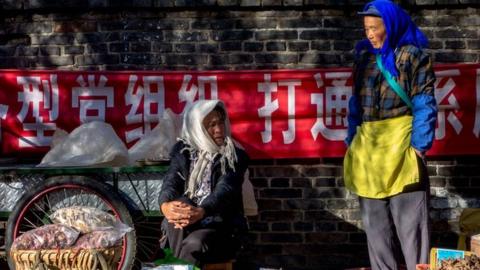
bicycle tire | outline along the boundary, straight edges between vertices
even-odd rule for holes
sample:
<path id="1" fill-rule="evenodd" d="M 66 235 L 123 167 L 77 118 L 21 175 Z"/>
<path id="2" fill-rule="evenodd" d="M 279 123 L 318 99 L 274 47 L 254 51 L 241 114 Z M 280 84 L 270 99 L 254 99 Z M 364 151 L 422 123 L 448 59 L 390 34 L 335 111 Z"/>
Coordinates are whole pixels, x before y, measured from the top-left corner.
<path id="1" fill-rule="evenodd" d="M 130 227 L 134 228 L 131 215 L 119 195 L 106 184 L 91 178 L 83 176 L 55 176 L 47 179 L 42 183 L 31 190 L 27 190 L 14 207 L 8 219 L 6 232 L 5 243 L 7 254 L 9 254 L 10 248 L 15 238 L 22 234 L 21 230 L 50 223 L 49 215 L 56 209 L 50 205 L 50 200 L 61 198 L 63 192 L 66 196 L 62 199 L 67 199 L 70 204 L 72 199 L 84 206 L 90 206 L 89 203 L 104 204 L 99 206 L 109 207 L 113 215 Z M 130 270 L 135 260 L 136 250 L 136 234 L 134 229 L 124 236 L 122 254 L 117 270 Z M 10 256 L 7 256 L 10 269 L 14 270 L 15 266 Z M 26 218 L 29 214 L 36 219 L 34 223 Z M 38 211 L 33 208 L 41 208 L 45 206 L 48 211 Z M 64 201 L 59 200 L 53 203 L 66 205 Z"/>

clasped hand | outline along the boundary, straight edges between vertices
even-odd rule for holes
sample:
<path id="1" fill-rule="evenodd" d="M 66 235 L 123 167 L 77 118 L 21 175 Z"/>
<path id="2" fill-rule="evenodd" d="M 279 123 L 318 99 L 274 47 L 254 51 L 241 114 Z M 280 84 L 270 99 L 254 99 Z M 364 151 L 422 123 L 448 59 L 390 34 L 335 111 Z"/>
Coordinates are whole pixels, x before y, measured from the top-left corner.
<path id="1" fill-rule="evenodd" d="M 169 201 L 171 202 L 166 202 L 161 205 L 161 209 L 164 215 L 168 222 L 173 223 L 175 228 L 182 229 L 189 225 L 193 224 L 200 220 L 204 217 L 205 213 L 204 209 L 200 207 L 196 207 L 180 201 Z"/>

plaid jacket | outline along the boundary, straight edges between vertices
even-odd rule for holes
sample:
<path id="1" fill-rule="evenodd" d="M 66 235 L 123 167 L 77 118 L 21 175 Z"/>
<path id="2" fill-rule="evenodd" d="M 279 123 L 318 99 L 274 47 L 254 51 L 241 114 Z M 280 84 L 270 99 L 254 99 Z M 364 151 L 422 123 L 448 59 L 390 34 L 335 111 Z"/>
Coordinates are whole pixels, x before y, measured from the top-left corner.
<path id="1" fill-rule="evenodd" d="M 363 121 L 374 121 L 406 115 L 412 115 L 411 111 L 408 107 L 394 91 L 390 87 L 387 81 L 383 76 L 376 63 L 375 55 L 372 54 L 365 50 L 361 52 L 355 63 L 353 76 L 355 84 L 354 87 L 354 94 L 358 96 Z M 431 60 L 428 54 L 414 46 L 409 45 L 396 49 L 396 65 L 399 72 L 399 76 L 396 80 L 411 99 L 418 94 L 433 95 L 435 77 Z"/>

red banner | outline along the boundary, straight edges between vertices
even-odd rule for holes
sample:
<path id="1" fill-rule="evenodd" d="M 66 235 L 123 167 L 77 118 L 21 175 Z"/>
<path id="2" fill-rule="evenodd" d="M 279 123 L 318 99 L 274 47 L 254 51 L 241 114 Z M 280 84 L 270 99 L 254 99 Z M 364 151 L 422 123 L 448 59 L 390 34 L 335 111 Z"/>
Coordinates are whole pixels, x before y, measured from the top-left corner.
<path id="1" fill-rule="evenodd" d="M 252 158 L 293 158 L 340 157 L 345 153 L 346 119 L 348 100 L 352 93 L 352 82 L 351 69 L 343 68 L 300 70 L 181 72 L 154 72 L 136 71 L 120 72 L 34 71 L 4 70 L 0 72 L 0 122 L 2 155 L 41 155 L 48 151 L 54 130 L 59 127 L 69 132 L 83 123 L 97 120 L 111 123 L 119 136 L 129 147 L 155 127 L 167 107 L 176 113 L 181 113 L 186 105 L 198 99 L 219 98 L 225 102 L 231 119 L 233 135 L 246 149 Z M 435 144 L 429 155 L 480 154 L 480 64 L 436 65 L 436 97 L 439 109 Z"/>

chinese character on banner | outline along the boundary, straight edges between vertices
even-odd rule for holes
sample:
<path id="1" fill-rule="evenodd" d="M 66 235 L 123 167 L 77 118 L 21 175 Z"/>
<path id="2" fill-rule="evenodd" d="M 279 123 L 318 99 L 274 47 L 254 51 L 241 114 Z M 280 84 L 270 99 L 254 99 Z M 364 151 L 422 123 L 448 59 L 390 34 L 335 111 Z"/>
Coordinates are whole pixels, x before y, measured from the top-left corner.
<path id="1" fill-rule="evenodd" d="M 138 82 L 138 76 L 132 74 L 129 78 L 129 82 L 127 91 L 125 94 L 125 101 L 126 105 L 131 105 L 130 109 L 126 117 L 126 124 L 136 124 L 143 123 L 143 127 L 139 127 L 125 132 L 127 144 L 128 143 L 141 138 L 152 130 L 152 125 L 157 123 L 162 116 L 165 109 L 165 95 L 164 76 L 143 76 L 142 83 Z"/>
<path id="2" fill-rule="evenodd" d="M 317 105 L 317 116 L 316 121 L 311 130 L 312 137 L 316 140 L 319 133 L 328 140 L 335 141 L 341 141 L 345 139 L 347 135 L 346 129 L 347 125 L 347 119 L 348 101 L 352 94 L 352 87 L 346 85 L 347 79 L 351 76 L 351 72 L 329 72 L 325 73 L 325 80 L 332 80 L 331 85 L 325 86 L 325 94 L 319 93 L 315 93 L 311 94 L 311 103 Z M 324 82 L 320 73 L 316 73 L 314 76 L 318 89 L 324 86 Z"/>
<path id="3" fill-rule="evenodd" d="M 72 108 L 80 108 L 80 119 L 81 123 L 85 123 L 97 120 L 100 121 L 105 121 L 106 107 L 114 108 L 114 88 L 106 86 L 107 77 L 103 75 L 99 75 L 98 83 L 96 84 L 96 75 L 88 75 L 86 82 L 83 75 L 78 76 L 76 82 L 81 86 L 72 88 Z"/>
<path id="4" fill-rule="evenodd" d="M 439 111 L 438 112 L 438 126 L 435 132 L 435 137 L 438 141 L 444 138 L 446 134 L 446 122 L 450 123 L 457 135 L 461 133 L 463 126 L 462 124 L 454 112 L 460 109 L 460 106 L 453 92 L 456 85 L 452 77 L 460 75 L 460 69 L 451 69 L 447 70 L 439 71 L 435 72 L 437 79 L 435 83 L 435 96 Z M 443 104 L 445 99 L 449 104 Z"/>
<path id="5" fill-rule="evenodd" d="M 56 129 L 56 125 L 54 122 L 58 117 L 59 95 L 59 91 L 57 83 L 57 75 L 52 74 L 49 78 L 43 80 L 38 76 L 17 76 L 17 84 L 23 86 L 23 92 L 18 92 L 18 101 L 22 103 L 22 107 L 17 116 L 23 126 L 23 130 L 33 132 L 37 135 L 33 136 L 25 135 L 18 139 L 19 147 L 34 147 L 49 146 L 51 141 L 52 137 L 45 134 L 45 131 L 52 131 Z M 48 112 L 48 117 L 44 117 L 46 112 Z M 29 114 L 29 110 L 31 107 L 31 114 Z"/>
<path id="6" fill-rule="evenodd" d="M 475 117 L 474 128 L 473 132 L 476 137 L 479 138 L 480 132 L 480 69 L 477 69 L 476 72 L 476 90 Z"/>
<path id="7" fill-rule="evenodd" d="M 203 100 L 207 99 L 206 93 L 209 85 L 210 93 L 210 99 L 218 99 L 218 92 L 217 77 L 216 75 L 208 76 L 197 76 L 197 86 L 193 81 L 193 76 L 188 74 L 184 75 L 181 87 L 178 93 L 179 100 L 182 102 L 186 102 L 185 108 L 189 107 L 196 99 L 198 94 L 198 100 Z"/>
<path id="8" fill-rule="evenodd" d="M 272 93 L 278 91 L 278 87 L 285 87 L 286 85 L 288 98 L 287 104 L 288 112 L 288 130 L 282 131 L 284 144 L 291 144 L 295 139 L 295 87 L 302 85 L 300 80 L 280 80 L 278 82 L 271 82 L 271 74 L 264 74 L 264 82 L 258 83 L 258 92 L 264 92 L 265 105 L 258 109 L 258 114 L 261 118 L 265 118 L 265 130 L 261 132 L 262 140 L 263 143 L 269 143 L 272 139 L 272 121 L 271 119 L 272 113 L 276 111 L 279 107 L 278 99 L 273 101 L 272 98 Z"/>

